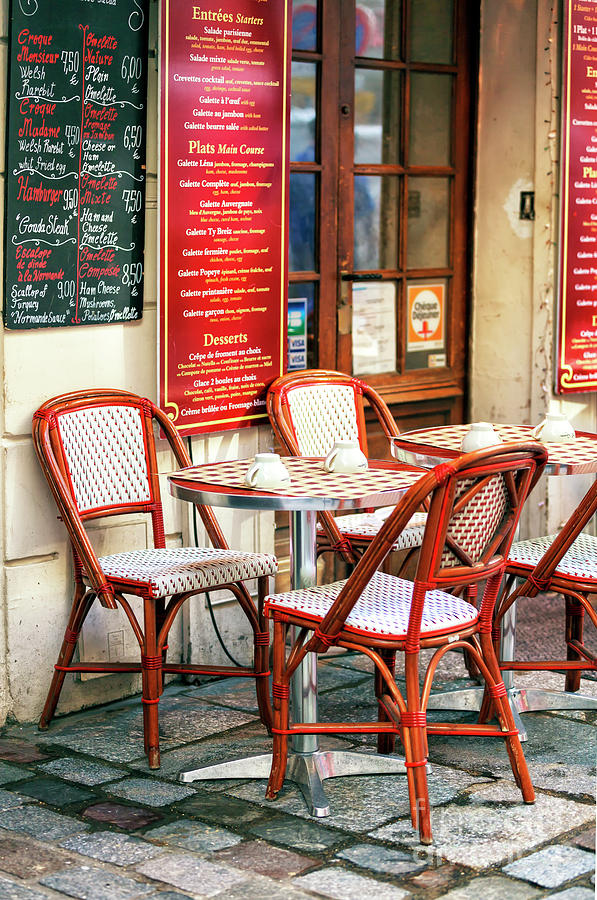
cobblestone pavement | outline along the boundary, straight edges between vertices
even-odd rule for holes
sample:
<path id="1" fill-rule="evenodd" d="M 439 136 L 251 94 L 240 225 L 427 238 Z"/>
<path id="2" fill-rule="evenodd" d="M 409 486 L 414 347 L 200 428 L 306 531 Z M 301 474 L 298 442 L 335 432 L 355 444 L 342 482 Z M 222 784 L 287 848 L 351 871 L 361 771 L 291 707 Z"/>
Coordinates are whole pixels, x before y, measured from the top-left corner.
<path id="1" fill-rule="evenodd" d="M 537 793 L 536 805 L 524 805 L 514 784 L 504 746 L 494 740 L 459 737 L 432 737 L 430 743 L 433 846 L 421 847 L 410 825 L 405 781 L 401 775 L 340 778 L 324 783 L 333 813 L 327 819 L 311 819 L 295 786 L 288 782 L 275 804 L 264 801 L 265 781 L 212 781 L 180 784 L 178 771 L 222 759 L 266 752 L 271 743 L 257 719 L 252 682 L 235 678 L 196 685 L 172 683 L 161 699 L 162 768 L 150 773 L 142 754 L 142 713 L 139 698 L 56 719 L 44 734 L 32 726 L 9 726 L 0 735 L 0 900 L 36 900 L 71 897 L 87 900 L 178 900 L 215 897 L 230 900 L 307 900 L 313 896 L 346 900 L 417 898 L 524 900 L 549 896 L 570 900 L 588 900 L 594 896 L 595 805 L 594 778 L 597 712 L 574 711 L 528 714 L 523 718 L 530 737 L 524 748 Z M 347 653 L 320 663 L 320 713 L 332 721 L 374 717 L 368 662 Z M 327 737 L 320 745 L 374 752 L 374 736 L 352 741 Z M 451 662 L 443 661 L 441 675 L 456 684 L 467 685 L 460 659 L 453 653 Z M 563 687 L 563 676 L 552 674 L 521 675 L 519 684 Z M 597 682 L 583 679 L 583 691 L 597 697 Z"/>

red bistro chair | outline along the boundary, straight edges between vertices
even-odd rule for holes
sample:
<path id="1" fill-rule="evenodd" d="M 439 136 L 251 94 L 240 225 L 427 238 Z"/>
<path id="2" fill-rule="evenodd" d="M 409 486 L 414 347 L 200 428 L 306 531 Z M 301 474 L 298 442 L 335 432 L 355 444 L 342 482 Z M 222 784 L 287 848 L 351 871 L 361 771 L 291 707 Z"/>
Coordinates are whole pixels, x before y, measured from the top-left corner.
<path id="1" fill-rule="evenodd" d="M 141 672 L 145 750 L 151 768 L 159 768 L 158 704 L 165 673 L 206 674 L 255 677 L 260 716 L 267 727 L 271 728 L 271 709 L 267 676 L 269 632 L 261 610 L 269 576 L 278 571 L 275 556 L 230 551 L 212 509 L 196 506 L 213 548 L 166 548 L 154 433 L 155 423 L 163 430 L 179 467 L 192 465 L 180 436 L 165 413 L 149 400 L 121 390 L 99 389 L 68 393 L 45 402 L 33 416 L 33 441 L 41 465 L 70 538 L 74 568 L 74 594 L 73 605 L 39 727 L 45 730 L 53 717 L 67 672 Z M 254 632 L 254 665 L 242 668 L 171 663 L 166 662 L 167 637 L 175 617 L 184 602 L 198 593 L 220 588 L 230 589 L 242 608 Z M 140 663 L 98 663 L 72 662 L 77 641 L 86 616 L 96 599 L 107 609 L 123 608 L 141 649 Z M 97 558 L 84 524 L 96 518 L 141 512 L 151 515 L 154 548 L 124 552 Z M 258 609 L 254 603 L 244 581 L 258 579 Z M 143 618 L 134 612 L 129 594 L 142 600 Z"/>
<path id="2" fill-rule="evenodd" d="M 597 482 L 594 482 L 572 515 L 558 534 L 517 542 L 511 548 L 506 571 L 508 577 L 497 608 L 494 640 L 499 648 L 499 625 L 503 616 L 519 596 L 534 597 L 543 592 L 552 591 L 562 594 L 565 599 L 565 631 L 566 659 L 552 660 L 509 661 L 500 663 L 502 670 L 543 670 L 565 672 L 565 691 L 578 692 L 582 670 L 597 671 L 597 657 L 585 644 L 583 638 L 585 612 L 596 627 L 597 614 L 587 595 L 597 594 L 597 538 L 581 532 L 597 511 Z M 519 579 L 519 585 L 512 591 L 514 579 Z"/>
<path id="3" fill-rule="evenodd" d="M 277 379 L 270 386 L 266 397 L 268 415 L 275 433 L 288 454 L 294 456 L 325 457 L 336 440 L 358 440 L 362 451 L 368 456 L 365 423 L 365 400 L 369 403 L 388 438 L 399 435 L 399 430 L 387 405 L 377 392 L 362 380 L 335 371 L 314 369 L 290 373 Z M 319 512 L 318 517 L 318 554 L 329 551 L 339 552 L 347 563 L 355 563 L 379 531 L 383 520 L 377 513 L 361 513 L 334 517 L 330 512 Z M 407 527 L 397 536 L 393 550 L 414 550 L 421 546 L 426 516 L 421 512 L 415 512 Z"/>
<path id="4" fill-rule="evenodd" d="M 265 613 L 274 620 L 274 728 L 273 763 L 266 795 L 274 800 L 285 778 L 289 735 L 313 733 L 383 733 L 400 736 L 405 751 L 411 818 L 424 844 L 432 841 L 426 771 L 428 734 L 458 734 L 482 737 L 493 736 L 504 739 L 514 775 L 526 803 L 534 801 L 534 793 L 492 642 L 493 611 L 512 538 L 524 500 L 544 468 L 547 453 L 539 443 L 512 443 L 471 453 L 440 465 L 421 477 L 397 505 L 346 581 L 267 596 Z M 333 645 L 364 653 L 376 664 L 376 698 L 383 715 L 378 722 L 291 723 L 289 717 L 290 679 L 308 652 L 324 653 Z M 448 649 L 466 649 L 480 670 L 499 724 L 427 723 L 426 709 L 436 667 Z M 428 499 L 429 511 L 414 583 L 379 571 L 383 561 L 415 510 Z M 402 696 L 390 668 L 384 663 L 384 653 L 405 652 L 406 696 Z M 419 672 L 419 650 L 436 647 L 425 673 Z M 475 603 L 478 584 L 487 582 L 478 609 Z M 286 640 L 290 625 L 297 626 L 287 655 Z M 456 587 L 465 587 L 465 599 L 447 593 Z"/>

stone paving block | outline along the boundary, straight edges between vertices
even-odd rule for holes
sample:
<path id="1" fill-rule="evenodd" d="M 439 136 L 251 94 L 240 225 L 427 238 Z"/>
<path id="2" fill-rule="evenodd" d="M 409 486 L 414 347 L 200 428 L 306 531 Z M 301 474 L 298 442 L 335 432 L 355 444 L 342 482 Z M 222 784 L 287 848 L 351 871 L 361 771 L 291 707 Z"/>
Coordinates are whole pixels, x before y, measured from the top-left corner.
<path id="1" fill-rule="evenodd" d="M 282 885 L 265 877 L 255 876 L 249 880 L 244 881 L 230 890 L 226 890 L 225 900 L 313 900 L 313 894 L 294 889 L 287 883 Z"/>
<path id="2" fill-rule="evenodd" d="M 0 897 L 4 900 L 48 900 L 48 895 L 20 884 L 14 882 L 4 877 L 0 876 Z"/>
<path id="3" fill-rule="evenodd" d="M 243 825 L 265 817 L 264 811 L 260 808 L 231 797 L 223 796 L 214 796 L 207 793 L 197 792 L 195 796 L 180 803 L 177 808 L 185 815 L 195 816 L 204 821 L 228 826 Z"/>
<path id="4" fill-rule="evenodd" d="M 297 850 L 309 852 L 322 852 L 344 841 L 345 837 L 341 834 L 316 823 L 298 821 L 290 816 L 286 816 L 262 823 L 250 825 L 248 830 L 253 834 L 265 840 L 283 844 Z"/>
<path id="5" fill-rule="evenodd" d="M 34 802 L 32 798 L 26 796 L 19 792 L 14 792 L 0 789 L 0 811 L 3 811 Z"/>
<path id="6" fill-rule="evenodd" d="M 161 819 L 160 815 L 152 811 L 138 807 L 128 806 L 116 803 L 104 802 L 89 807 L 81 813 L 84 817 L 116 826 L 125 830 L 135 830 L 150 824 Z"/>
<path id="7" fill-rule="evenodd" d="M 163 851 L 144 840 L 130 835 L 105 831 L 73 836 L 60 843 L 62 847 L 104 862 L 119 866 L 130 866 L 156 856 Z"/>
<path id="8" fill-rule="evenodd" d="M 579 848 L 563 845 L 551 846 L 523 858 L 518 859 L 504 867 L 503 871 L 514 877 L 528 881 L 546 888 L 555 888 L 579 876 L 593 871 L 595 867 L 595 855 Z"/>
<path id="9" fill-rule="evenodd" d="M 14 781 L 18 781 L 30 777 L 35 773 L 21 767 L 0 762 L 0 786 Z"/>
<path id="10" fill-rule="evenodd" d="M 53 872 L 72 864 L 72 857 L 53 848 L 47 849 L 29 838 L 8 836 L 8 832 L 0 830 L 0 870 L 23 879 L 29 879 Z"/>
<path id="11" fill-rule="evenodd" d="M 242 838 L 226 829 L 214 825 L 183 818 L 179 818 L 173 822 L 145 832 L 144 838 L 156 842 L 200 852 L 211 852 L 232 846 L 240 842 Z"/>
<path id="12" fill-rule="evenodd" d="M 596 844 L 596 829 L 592 828 L 585 831 L 573 838 L 571 842 L 576 845 L 585 849 L 595 852 Z"/>
<path id="13" fill-rule="evenodd" d="M 150 779 L 134 778 L 129 778 L 111 785 L 104 788 L 111 795 L 152 806 L 166 806 L 191 796 L 195 793 L 195 789 L 181 784 L 177 785 L 167 784 Z"/>
<path id="14" fill-rule="evenodd" d="M 584 766 L 562 762 L 558 763 L 543 763 L 533 760 L 529 766 L 530 774 L 534 787 L 566 794 L 577 797 L 586 797 L 595 798 L 595 778 L 594 765 L 588 765 Z"/>
<path id="15" fill-rule="evenodd" d="M 75 819 L 48 809 L 31 805 L 9 810 L 3 813 L 1 823 L 3 829 L 25 833 L 38 840 L 45 841 L 58 841 L 70 835 L 75 833 L 88 831 L 90 826 Z"/>
<path id="16" fill-rule="evenodd" d="M 325 780 L 325 791 L 330 803 L 331 815 L 325 820 L 329 825 L 350 831 L 363 832 L 382 825 L 392 819 L 410 814 L 406 775 L 398 773 L 394 775 L 375 776 L 353 776 Z M 300 790 L 288 780 L 274 802 L 265 800 L 266 781 L 256 780 L 229 789 L 227 793 L 279 811 L 307 819 L 311 818 Z M 461 792 L 476 784 L 488 783 L 488 779 L 472 775 L 444 766 L 433 766 L 433 773 L 428 779 L 429 795 L 432 806 L 445 803 L 453 799 Z"/>
<path id="17" fill-rule="evenodd" d="M 594 900 L 595 896 L 595 891 L 588 888 L 584 888 L 579 886 L 577 886 L 549 895 L 550 898 L 561 900 Z"/>
<path id="18" fill-rule="evenodd" d="M 0 759 L 22 763 L 34 762 L 40 760 L 48 759 L 48 754 L 41 751 L 34 745 L 25 741 L 8 738 L 2 738 L 0 741 Z"/>
<path id="19" fill-rule="evenodd" d="M 536 847 L 594 818 L 594 807 L 567 799 L 538 794 L 534 805 L 523 804 L 519 789 L 511 782 L 501 781 L 472 792 L 466 804 L 453 803 L 432 811 L 433 847 L 423 848 L 409 820 L 404 820 L 383 826 L 369 834 L 376 839 L 418 848 L 419 853 L 444 858 L 448 861 L 480 869 L 516 858 Z"/>
<path id="20" fill-rule="evenodd" d="M 228 889 L 246 879 L 245 873 L 217 865 L 193 855 L 187 854 L 169 854 L 146 862 L 136 867 L 136 871 L 148 877 L 195 894 L 199 889 L 202 896 L 210 897 L 221 892 L 228 893 Z"/>
<path id="21" fill-rule="evenodd" d="M 133 761 L 132 767 L 154 777 L 176 781 L 180 771 L 196 769 L 201 766 L 220 762 L 225 759 L 242 758 L 271 752 L 271 740 L 261 723 L 251 723 L 235 734 L 227 733 L 215 734 L 207 741 L 191 744 L 161 753 L 161 765 L 159 770 L 150 770 L 145 757 Z M 194 782 L 196 787 L 206 782 Z"/>
<path id="22" fill-rule="evenodd" d="M 541 892 L 535 888 L 521 882 L 517 882 L 502 876 L 478 877 L 467 884 L 452 890 L 445 894 L 441 895 L 441 900 L 478 900 L 482 898 L 486 900 L 528 900 L 541 896 Z"/>
<path id="23" fill-rule="evenodd" d="M 293 884 L 299 887 L 336 900 L 362 900 L 369 897 L 379 900 L 399 900 L 412 896 L 410 892 L 398 887 L 371 879 L 339 867 L 331 866 L 294 879 Z"/>
<path id="24" fill-rule="evenodd" d="M 66 783 L 58 779 L 49 777 L 40 777 L 18 787 L 21 793 L 50 805 L 62 807 L 79 802 L 84 802 L 96 799 L 96 795 L 92 792 L 71 784 Z"/>
<path id="25" fill-rule="evenodd" d="M 451 864 L 444 864 L 437 867 L 429 867 L 411 879 L 409 883 L 413 890 L 420 890 L 427 894 L 445 889 L 462 875 L 462 868 Z M 418 857 L 418 853 L 412 857 L 419 862 L 423 862 Z"/>
<path id="26" fill-rule="evenodd" d="M 193 900 L 190 895 L 181 893 L 176 891 L 160 891 L 149 895 L 148 900 Z"/>
<path id="27" fill-rule="evenodd" d="M 344 859 L 363 868 L 369 869 L 374 872 L 395 875 L 411 874 L 422 869 L 426 864 L 414 859 L 412 854 L 397 850 L 392 850 L 368 843 L 354 845 L 336 854 L 338 858 Z"/>
<path id="28" fill-rule="evenodd" d="M 61 758 L 43 764 L 39 767 L 48 774 L 57 776 L 63 779 L 85 785 L 92 786 L 119 779 L 127 774 L 126 770 L 99 763 L 73 758 Z"/>
<path id="29" fill-rule="evenodd" d="M 41 884 L 66 895 L 83 900 L 128 900 L 135 898 L 146 897 L 154 893 L 153 887 L 147 884 L 119 874 L 115 874 L 103 868 L 87 866 L 79 866 L 66 871 L 47 876 L 40 880 Z"/>
<path id="30" fill-rule="evenodd" d="M 318 863 L 318 860 L 269 845 L 261 841 L 246 841 L 238 845 L 221 851 L 214 855 L 214 860 L 232 866 L 252 871 L 276 879 L 281 879 L 296 875 Z"/>

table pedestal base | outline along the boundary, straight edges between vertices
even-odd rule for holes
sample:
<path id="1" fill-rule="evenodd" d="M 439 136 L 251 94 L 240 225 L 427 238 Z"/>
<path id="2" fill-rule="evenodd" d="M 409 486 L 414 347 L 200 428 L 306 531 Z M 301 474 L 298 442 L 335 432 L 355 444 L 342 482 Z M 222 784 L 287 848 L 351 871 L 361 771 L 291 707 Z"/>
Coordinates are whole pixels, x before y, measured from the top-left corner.
<path id="1" fill-rule="evenodd" d="M 574 709 L 597 709 L 597 699 L 579 693 L 510 687 L 507 692 L 515 723 L 519 731 L 519 737 L 521 741 L 527 741 L 527 734 L 519 714 L 528 712 L 539 711 Z M 483 696 L 483 687 L 453 690 L 430 695 L 427 709 L 451 709 L 467 711 L 479 710 Z"/>
<path id="2" fill-rule="evenodd" d="M 402 759 L 397 757 L 342 751 L 316 751 L 312 753 L 293 753 L 289 755 L 286 779 L 296 783 L 303 795 L 311 815 L 315 817 L 325 817 L 330 815 L 330 807 L 323 788 L 323 781 L 328 778 L 347 776 L 388 774 L 405 774 L 406 770 Z M 271 753 L 258 756 L 228 761 L 220 764 L 204 766 L 194 770 L 181 772 L 178 777 L 179 781 L 186 783 L 201 780 L 239 778 L 269 778 L 272 759 Z"/>

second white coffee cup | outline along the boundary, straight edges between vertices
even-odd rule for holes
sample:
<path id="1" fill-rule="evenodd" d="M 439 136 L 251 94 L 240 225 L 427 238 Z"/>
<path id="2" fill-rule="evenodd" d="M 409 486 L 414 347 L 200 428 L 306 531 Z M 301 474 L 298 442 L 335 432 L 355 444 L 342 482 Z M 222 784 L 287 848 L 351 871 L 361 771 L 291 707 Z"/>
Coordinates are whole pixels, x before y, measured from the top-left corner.
<path id="1" fill-rule="evenodd" d="M 533 431 L 533 435 L 539 440 L 545 442 L 567 442 L 574 441 L 576 436 L 575 431 L 571 424 L 562 413 L 548 413 L 545 418 Z"/>
<path id="2" fill-rule="evenodd" d="M 368 466 L 367 458 L 360 448 L 358 440 L 336 440 L 332 449 L 327 455 L 324 461 L 323 468 L 329 473 L 333 472 L 338 473 L 350 474 L 366 470 Z"/>
<path id="3" fill-rule="evenodd" d="M 255 455 L 254 461 L 249 468 L 245 477 L 245 484 L 250 488 L 266 490 L 274 490 L 286 487 L 291 483 L 290 475 L 278 453 L 264 452 Z"/>

